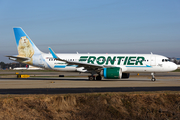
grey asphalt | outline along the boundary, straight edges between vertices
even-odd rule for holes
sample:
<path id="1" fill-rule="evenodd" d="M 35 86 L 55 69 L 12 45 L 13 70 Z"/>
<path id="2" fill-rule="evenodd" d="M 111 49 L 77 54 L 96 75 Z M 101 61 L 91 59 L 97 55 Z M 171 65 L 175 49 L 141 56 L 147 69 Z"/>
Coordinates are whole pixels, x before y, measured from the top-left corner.
<path id="1" fill-rule="evenodd" d="M 160 73 L 156 74 L 156 79 L 158 80 L 154 82 L 150 81 L 151 77 L 149 74 L 145 73 L 140 74 L 140 77 L 135 74 L 134 74 L 128 79 L 114 80 L 116 79 L 104 79 L 101 81 L 89 81 L 86 77 L 82 76 L 78 77 L 74 77 L 72 76 L 77 76 L 79 74 L 72 74 L 66 73 L 64 74 L 71 77 L 32 77 L 24 79 L 11 78 L 7 77 L 8 78 L 1 77 L 0 80 L 0 94 L 56 94 L 77 93 L 83 93 L 104 92 L 125 92 L 146 91 L 180 91 L 180 73 L 176 72 L 176 73 L 172 72 L 170 73 Z M 49 72 L 48 73 L 44 73 L 42 74 L 58 75 L 58 73 L 53 73 Z M 31 75 L 33 74 L 32 72 Z"/>
<path id="2" fill-rule="evenodd" d="M 103 88 L 105 87 L 101 88 L 44 88 L 28 89 L 0 89 L 0 94 L 60 94 L 77 93 L 89 93 L 106 92 L 129 92 L 146 91 L 180 91 L 180 87 L 178 86 L 174 87 L 117 87 Z"/>

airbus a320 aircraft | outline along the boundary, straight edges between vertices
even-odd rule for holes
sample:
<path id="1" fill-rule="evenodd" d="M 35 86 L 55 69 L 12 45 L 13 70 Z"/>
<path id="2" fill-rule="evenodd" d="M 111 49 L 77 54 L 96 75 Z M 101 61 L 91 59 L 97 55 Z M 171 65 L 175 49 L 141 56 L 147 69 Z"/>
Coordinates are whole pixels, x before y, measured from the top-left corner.
<path id="1" fill-rule="evenodd" d="M 151 73 L 152 77 L 151 81 L 156 81 L 154 74 L 154 73 L 159 72 L 167 72 L 172 71 L 177 69 L 177 65 L 172 62 L 169 61 L 168 58 L 160 55 L 152 54 L 97 54 L 56 54 L 50 47 L 49 49 L 50 53 L 48 54 L 41 52 L 22 29 L 23 28 L 13 28 L 17 45 L 18 51 L 18 55 L 11 56 L 7 56 L 11 60 L 16 61 L 35 66 L 40 67 L 46 69 L 61 71 L 71 71 L 83 73 L 90 73 L 89 80 L 102 80 L 102 76 L 106 79 L 118 79 L 129 78 L 130 74 L 131 73 L 135 73 L 144 72 Z"/>

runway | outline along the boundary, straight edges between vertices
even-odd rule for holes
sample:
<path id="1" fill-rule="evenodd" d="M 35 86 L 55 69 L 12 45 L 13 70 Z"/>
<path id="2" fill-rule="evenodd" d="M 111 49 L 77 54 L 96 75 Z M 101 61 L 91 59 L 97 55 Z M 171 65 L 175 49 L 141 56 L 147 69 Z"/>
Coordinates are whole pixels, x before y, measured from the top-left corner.
<path id="1" fill-rule="evenodd" d="M 156 77 L 157 81 L 153 82 L 150 80 L 151 76 L 146 73 L 147 74 L 142 74 L 138 77 L 135 73 L 128 79 L 119 79 L 121 80 L 115 79 L 104 79 L 101 81 L 89 81 L 87 77 L 81 76 L 77 77 L 76 78 L 74 73 L 73 76 L 69 76 L 69 74 L 66 74 L 70 77 L 55 77 L 55 73 L 43 73 L 43 75 L 47 75 L 50 74 L 54 77 L 44 77 L 37 76 L 23 79 L 11 78 L 5 78 L 1 77 L 0 80 L 0 94 L 55 94 L 76 93 L 80 93 L 101 92 L 124 92 L 145 91 L 180 91 L 180 73 L 178 72 L 175 73 L 173 72 L 169 73 L 162 73 L 156 74 Z"/>

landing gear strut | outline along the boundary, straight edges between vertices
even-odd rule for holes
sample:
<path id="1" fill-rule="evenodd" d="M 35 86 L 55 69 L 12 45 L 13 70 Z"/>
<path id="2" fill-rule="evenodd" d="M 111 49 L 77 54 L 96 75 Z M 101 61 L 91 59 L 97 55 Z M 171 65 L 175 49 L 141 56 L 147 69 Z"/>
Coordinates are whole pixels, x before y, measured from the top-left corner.
<path id="1" fill-rule="evenodd" d="M 151 73 L 152 77 L 151 81 L 155 82 L 156 80 L 154 74 L 155 73 Z"/>
<path id="2" fill-rule="evenodd" d="M 88 77 L 90 81 L 96 80 L 100 81 L 98 80 L 102 80 L 102 78 L 100 74 L 97 74 L 99 75 L 95 77 L 93 74 L 89 76 Z"/>

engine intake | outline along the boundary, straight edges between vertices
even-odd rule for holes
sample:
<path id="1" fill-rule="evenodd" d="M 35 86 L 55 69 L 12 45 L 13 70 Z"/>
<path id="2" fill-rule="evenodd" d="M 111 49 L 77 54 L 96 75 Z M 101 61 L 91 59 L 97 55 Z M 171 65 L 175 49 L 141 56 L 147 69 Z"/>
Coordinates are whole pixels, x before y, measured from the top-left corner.
<path id="1" fill-rule="evenodd" d="M 119 67 L 111 67 L 109 68 L 104 68 L 103 71 L 103 75 L 105 79 L 121 79 L 122 75 L 122 69 Z"/>

